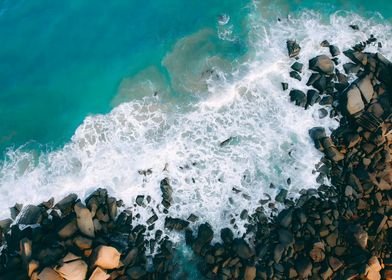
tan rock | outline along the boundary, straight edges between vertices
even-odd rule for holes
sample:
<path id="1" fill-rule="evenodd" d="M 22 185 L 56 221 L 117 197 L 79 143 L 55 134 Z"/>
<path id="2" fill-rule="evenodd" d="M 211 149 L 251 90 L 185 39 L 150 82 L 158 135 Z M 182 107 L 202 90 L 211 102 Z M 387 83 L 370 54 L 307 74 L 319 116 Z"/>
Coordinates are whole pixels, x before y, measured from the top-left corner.
<path id="1" fill-rule="evenodd" d="M 373 86 L 369 75 L 366 75 L 366 76 L 362 78 L 357 82 L 357 86 L 358 86 L 362 94 L 362 95 L 368 103 L 372 99 L 374 92 Z"/>
<path id="2" fill-rule="evenodd" d="M 245 280 L 254 280 L 256 277 L 256 268 L 253 266 L 247 266 L 245 270 L 244 277 Z"/>
<path id="3" fill-rule="evenodd" d="M 39 262 L 35 260 L 31 260 L 28 265 L 27 269 L 28 273 L 28 276 L 31 277 L 33 273 L 37 270 L 39 266 Z"/>
<path id="4" fill-rule="evenodd" d="M 370 268 L 366 276 L 366 279 L 369 280 L 381 280 L 381 276 L 379 272 L 371 268 Z"/>
<path id="5" fill-rule="evenodd" d="M 69 262 L 81 259 L 81 257 L 76 255 L 71 252 L 69 252 L 62 260 L 62 262 Z"/>
<path id="6" fill-rule="evenodd" d="M 89 279 L 90 280 L 106 280 L 111 276 L 108 274 L 103 270 L 99 267 L 97 267 L 93 272 Z"/>
<path id="7" fill-rule="evenodd" d="M 42 280 L 63 280 L 63 278 L 55 271 L 52 268 L 46 267 L 38 274 L 37 279 Z"/>
<path id="8" fill-rule="evenodd" d="M 368 263 L 371 269 L 375 270 L 375 271 L 379 272 L 382 268 L 377 257 L 375 256 L 374 256 L 369 259 Z"/>
<path id="9" fill-rule="evenodd" d="M 74 209 L 77 216 L 77 225 L 80 231 L 87 236 L 93 238 L 95 237 L 94 228 L 92 217 L 90 210 L 85 206 L 81 203 L 79 202 L 75 204 Z"/>
<path id="10" fill-rule="evenodd" d="M 76 233 L 78 229 L 77 226 L 76 220 L 72 220 L 66 225 L 62 228 L 60 230 L 58 233 L 59 237 L 63 239 L 66 239 L 70 237 Z"/>
<path id="11" fill-rule="evenodd" d="M 362 100 L 361 94 L 358 88 L 356 87 L 352 87 L 347 93 L 347 101 L 346 108 L 348 112 L 352 115 L 353 115 L 363 110 L 365 106 Z"/>
<path id="12" fill-rule="evenodd" d="M 92 245 L 92 241 L 91 239 L 80 236 L 76 236 L 73 240 L 73 242 L 78 248 L 82 250 L 89 249 L 90 249 Z"/>
<path id="13" fill-rule="evenodd" d="M 20 254 L 25 264 L 27 264 L 31 257 L 32 251 L 32 244 L 31 240 L 30 240 L 26 238 L 22 238 L 24 239 L 20 240 Z"/>
<path id="14" fill-rule="evenodd" d="M 70 262 L 63 263 L 63 264 L 56 267 L 55 270 L 58 273 L 65 279 L 68 280 L 85 280 L 88 268 L 87 264 L 82 260 L 80 258 L 79 260 L 75 260 Z"/>
<path id="15" fill-rule="evenodd" d="M 94 252 L 94 260 L 93 262 L 94 266 L 98 266 L 104 269 L 112 269 L 117 268 L 120 264 L 120 257 L 121 255 L 116 248 L 108 246 L 102 246 L 104 245 L 97 247 Z"/>

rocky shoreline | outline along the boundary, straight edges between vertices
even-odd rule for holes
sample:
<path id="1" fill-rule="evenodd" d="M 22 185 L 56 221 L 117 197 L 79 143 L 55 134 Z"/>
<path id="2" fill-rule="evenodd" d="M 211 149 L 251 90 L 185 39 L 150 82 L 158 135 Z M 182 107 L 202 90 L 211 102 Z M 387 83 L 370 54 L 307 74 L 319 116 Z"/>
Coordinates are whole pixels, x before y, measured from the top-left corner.
<path id="1" fill-rule="evenodd" d="M 319 188 L 303 191 L 296 202 L 286 198 L 287 192 L 281 191 L 275 199 L 276 203 L 284 204 L 285 208 L 276 216 L 266 216 L 262 202 L 256 212 L 243 215 L 247 222 L 247 235 L 236 238 L 229 228 L 222 229 L 220 233 L 222 242 L 212 243 L 214 232 L 209 223 L 202 223 L 194 233 L 189 226 L 197 217 L 189 217 L 187 221 L 167 216 L 165 222 L 166 229 L 184 232 L 186 243 L 198 257 L 200 270 L 207 279 L 392 279 L 392 78 L 392 63 L 378 53 L 365 53 L 366 46 L 370 44 L 382 45 L 372 35 L 368 40 L 340 53 L 340 49 L 324 40 L 321 45 L 329 49 L 331 55 L 319 55 L 309 61 L 310 77 L 306 85 L 314 88 L 306 92 L 291 88 L 289 94 L 291 101 L 305 109 L 317 103 L 323 106 L 319 111 L 319 117 L 338 117 L 341 125 L 329 135 L 324 128 L 316 127 L 309 131 L 316 148 L 325 154 L 317 168 L 320 182 L 325 178 L 331 181 L 331 186 L 322 184 Z M 108 195 L 106 189 L 98 189 L 83 202 L 73 193 L 56 203 L 52 199 L 39 205 L 16 206 L 11 209 L 11 218 L 0 222 L 0 279 L 93 279 L 172 279 L 176 268 L 173 258 L 175 246 L 159 229 L 152 240 L 145 238 L 145 233 L 153 228 L 158 216 L 152 216 L 145 225 L 133 223 L 135 213 L 123 208 L 123 203 Z M 289 56 L 293 61 L 289 76 L 300 81 L 305 70 L 304 65 L 294 60 L 300 55 L 301 47 L 294 41 L 288 40 L 287 45 Z M 166 209 L 172 205 L 170 179 L 165 179 L 161 181 L 162 204 Z M 343 54 L 352 61 L 342 66 L 345 73 L 338 71 L 339 59 Z M 288 83 L 282 83 L 283 90 L 289 90 Z M 349 75 L 358 77 L 350 84 Z M 189 279 L 185 274 L 175 279 Z M 267 207 L 274 208 L 272 201 Z"/>

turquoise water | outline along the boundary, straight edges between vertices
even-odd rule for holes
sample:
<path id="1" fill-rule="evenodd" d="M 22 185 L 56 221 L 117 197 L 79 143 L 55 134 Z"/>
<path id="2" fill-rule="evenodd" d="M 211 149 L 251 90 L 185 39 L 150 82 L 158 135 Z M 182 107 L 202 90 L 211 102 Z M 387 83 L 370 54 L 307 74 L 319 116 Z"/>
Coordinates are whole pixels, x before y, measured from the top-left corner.
<path id="1" fill-rule="evenodd" d="M 381 51 L 387 58 L 392 58 L 392 5 L 386 1 L 314 1 L 186 0 L 106 1 L 0 0 L 0 151 L 5 154 L 0 163 L 0 218 L 8 216 L 8 208 L 16 202 L 24 204 L 39 203 L 52 196 L 57 200 L 73 191 L 83 198 L 97 187 L 104 187 L 141 216 L 134 222 L 143 223 L 155 212 L 160 217 L 154 228 L 164 230 L 163 223 L 167 215 L 185 219 L 192 213 L 211 223 L 214 229 L 230 226 L 238 237 L 245 233 L 245 221 L 238 218 L 243 210 L 253 213 L 261 199 L 273 198 L 281 188 L 287 189 L 290 197 L 295 198 L 300 190 L 315 187 L 317 173 L 312 171 L 322 155 L 311 144 L 308 134 L 310 127 L 319 126 L 333 129 L 338 123 L 328 118 L 319 119 L 316 105 L 306 111 L 290 103 L 287 93 L 281 90 L 281 81 L 289 82 L 291 88 L 306 90 L 306 73 L 301 82 L 289 78 L 290 61 L 285 45 L 287 38 L 296 38 L 302 47 L 299 61 L 304 64 L 317 53 L 328 54 L 328 49 L 320 47 L 320 42 L 326 39 L 343 49 L 373 34 L 384 44 L 381 50 L 375 45 L 369 47 L 369 52 Z M 173 203 L 168 214 L 160 212 L 161 194 L 159 181 L 169 177 L 173 188 Z M 151 204 L 142 209 L 134 207 L 137 195 L 151 196 Z M 198 280 L 197 271 L 191 266 L 180 272 Z M 183 249 L 178 258 L 194 263 L 189 250 Z M 137 170 L 152 170 L 149 176 L 141 176 Z M 348 24 L 358 24 L 361 30 L 353 31 Z M 33 143 L 20 150 L 16 148 L 28 142 Z M 234 217 L 237 221 L 235 227 L 229 223 Z M 335 13 L 342 9 L 352 11 Z M 277 188 L 269 188 L 272 182 Z"/>
<path id="2" fill-rule="evenodd" d="M 246 35 L 246 28 L 242 21 L 247 10 L 244 6 L 252 2 L 245 0 L 234 0 L 186 1 L 180 0 L 158 1 L 138 1 L 134 0 L 102 1 L 74 0 L 65 2 L 44 0 L 29 1 L 21 0 L 0 0 L 0 13 L 0 151 L 9 146 L 17 147 L 31 140 L 56 147 L 66 142 L 88 114 L 107 113 L 113 106 L 113 102 L 123 78 L 132 76 L 149 66 L 154 65 L 161 71 L 161 61 L 166 54 L 180 38 L 205 28 L 217 29 L 217 17 L 224 13 L 229 15 L 240 41 Z M 290 12 L 310 8 L 320 10 L 327 14 L 339 9 L 350 9 L 362 14 L 379 11 L 386 19 L 392 18 L 392 6 L 389 1 L 312 1 L 261 1 L 260 8 L 271 7 L 283 16 Z M 235 46 L 239 55 L 246 47 L 242 41 Z M 124 99 L 120 98 L 115 100 L 115 104 Z"/>
<path id="3" fill-rule="evenodd" d="M 77 127 L 89 113 L 104 113 L 112 108 L 111 101 L 116 94 L 121 81 L 124 77 L 131 76 L 149 65 L 159 65 L 162 58 L 179 38 L 206 27 L 215 27 L 217 16 L 221 13 L 230 13 L 235 20 L 244 5 L 242 0 L 226 1 L 213 0 L 209 1 L 184 1 L 180 0 L 160 1 L 147 0 L 90 1 L 83 0 L 61 1 L 42 0 L 28 1 L 19 0 L 9 1 L 0 1 L 0 124 L 0 149 L 12 145 L 18 146 L 30 140 L 34 140 L 40 143 L 58 145 L 69 139 Z"/>

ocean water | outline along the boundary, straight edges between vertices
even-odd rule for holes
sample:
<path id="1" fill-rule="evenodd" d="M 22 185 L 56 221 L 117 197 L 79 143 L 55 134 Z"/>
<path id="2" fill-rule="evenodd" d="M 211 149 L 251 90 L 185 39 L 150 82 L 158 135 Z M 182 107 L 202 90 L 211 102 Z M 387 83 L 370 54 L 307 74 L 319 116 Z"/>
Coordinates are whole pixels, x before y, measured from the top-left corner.
<path id="1" fill-rule="evenodd" d="M 316 125 L 334 129 L 338 120 L 318 117 L 318 105 L 306 110 L 289 103 L 288 91 L 282 91 L 280 82 L 288 82 L 291 88 L 306 90 L 307 72 L 301 82 L 289 77 L 290 65 L 295 61 L 287 56 L 286 39 L 296 39 L 302 47 L 299 61 L 307 65 L 308 60 L 318 54 L 328 54 L 328 49 L 320 47 L 320 42 L 326 39 L 343 50 L 373 34 L 384 45 L 380 50 L 376 44 L 369 47 L 369 51 L 378 51 L 392 59 L 392 5 L 386 1 L 332 1 L 321 2 L 309 1 L 119 1 L 112 3 L 75 0 L 64 3 L 46 0 L 28 1 L 0 1 L 0 143 L 3 156 L 0 166 L 0 217 L 7 216 L 9 207 L 16 203 L 38 203 L 52 196 L 59 198 L 71 192 L 84 196 L 98 187 L 104 187 L 141 215 L 138 221 L 143 223 L 155 212 L 160 218 L 155 228 L 162 228 L 165 215 L 162 210 L 159 181 L 169 177 L 173 190 L 173 203 L 168 215 L 185 219 L 192 213 L 200 217 L 199 222 L 208 221 L 216 229 L 230 225 L 239 236 L 245 233 L 244 221 L 238 218 L 244 209 L 251 213 L 261 205 L 259 201 L 274 197 L 283 188 L 289 190 L 289 197 L 296 198 L 301 190 L 317 187 L 315 167 L 322 155 L 312 145 L 307 131 Z M 135 201 L 137 195 L 151 196 L 151 204 L 137 208 Z M 360 31 L 350 29 L 349 24 L 358 24 Z M 148 175 L 139 174 L 148 169 Z M 342 56 L 342 64 L 348 60 Z"/>

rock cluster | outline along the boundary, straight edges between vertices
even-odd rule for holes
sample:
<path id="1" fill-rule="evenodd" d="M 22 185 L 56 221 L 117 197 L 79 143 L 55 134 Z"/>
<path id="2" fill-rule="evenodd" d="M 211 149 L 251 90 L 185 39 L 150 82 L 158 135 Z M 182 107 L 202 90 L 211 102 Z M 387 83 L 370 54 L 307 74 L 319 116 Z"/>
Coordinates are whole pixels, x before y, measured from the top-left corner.
<path id="1" fill-rule="evenodd" d="M 324 128 L 318 127 L 311 129 L 309 133 L 317 148 L 325 154 L 317 168 L 321 183 L 325 177 L 331 181 L 332 186 L 322 185 L 317 189 L 304 191 L 298 201 L 290 201 L 284 197 L 276 200 L 285 204 L 286 208 L 274 217 L 267 218 L 261 205 L 254 214 L 248 216 L 247 234 L 241 238 L 234 238 L 234 234 L 227 228 L 221 231 L 221 242 L 210 244 L 213 233 L 208 224 L 200 225 L 196 236 L 188 232 L 187 242 L 202 259 L 201 269 L 208 279 L 367 279 L 371 280 L 392 279 L 392 99 L 392 64 L 380 54 L 363 53 L 363 48 L 359 50 L 358 45 L 343 53 L 354 62 L 343 67 L 347 75 L 357 75 L 357 79 L 350 84 L 349 77 L 339 71 L 335 66 L 339 61 L 324 55 L 317 56 L 309 61 L 309 69 L 314 71 L 306 85 L 314 87 L 305 93 L 294 88 L 289 92 L 290 100 L 299 106 L 306 108 L 318 102 L 329 109 L 331 117 L 339 116 L 340 126 L 329 137 Z M 289 41 L 287 45 L 290 57 L 298 57 L 300 48 L 295 41 Z M 325 41 L 321 45 L 330 48 L 331 55 L 335 57 L 340 55 L 341 50 Z M 296 73 L 289 76 L 301 80 L 296 76 L 303 72 L 302 65 L 296 61 L 291 67 Z M 376 38 L 372 37 L 360 46 L 374 42 Z M 288 89 L 288 83 L 283 83 L 283 90 Z"/>
<path id="2" fill-rule="evenodd" d="M 172 243 L 166 238 L 162 238 L 162 231 L 156 231 L 155 239 L 145 240 L 146 225 L 134 224 L 132 213 L 127 209 L 118 214 L 118 207 L 122 206 L 122 202 L 110 197 L 105 189 L 99 189 L 94 192 L 82 203 L 75 194 L 71 194 L 55 204 L 53 199 L 36 206 L 30 205 L 23 207 L 18 206 L 19 211 L 13 208 L 11 212 L 19 212 L 14 220 L 8 219 L 0 222 L 1 235 L 0 268 L 0 279 L 9 280 L 23 279 L 44 280 L 82 280 L 87 279 L 94 280 L 117 279 L 166 279 L 172 270 L 171 258 L 172 254 Z M 152 258 L 147 249 L 156 252 Z"/>
<path id="3" fill-rule="evenodd" d="M 229 227 L 220 230 L 220 242 L 213 242 L 214 231 L 207 222 L 201 223 L 195 232 L 188 226 L 199 219 L 193 214 L 186 220 L 169 217 L 167 212 L 171 206 L 173 190 L 168 179 L 162 180 L 160 184 L 162 199 L 164 223 L 166 230 L 184 231 L 186 243 L 198 257 L 199 269 L 207 279 L 366 279 L 371 280 L 392 279 L 392 65 L 383 55 L 364 52 L 366 45 L 374 43 L 377 39 L 372 36 L 365 41 L 342 53 L 353 61 L 343 65 L 344 74 L 338 70 L 340 49 L 324 40 L 321 45 L 329 48 L 331 56 L 319 55 L 309 61 L 309 68 L 312 72 L 307 83 L 309 89 L 306 93 L 297 89 L 291 89 L 289 95 L 291 101 L 305 109 L 317 103 L 324 106 L 320 111 L 320 117 L 328 116 L 340 120 L 340 126 L 329 135 L 323 127 L 316 127 L 308 131 L 316 148 L 325 155 L 317 166 L 319 189 L 303 190 L 296 201 L 287 198 L 287 190 L 282 189 L 275 198 L 275 202 L 285 207 L 275 216 L 276 210 L 267 216 L 263 205 L 269 202 L 262 201 L 254 213 L 242 212 L 241 219 L 246 220 L 246 235 L 237 237 Z M 153 239 L 146 240 L 145 233 L 153 228 L 159 217 L 154 213 L 145 224 L 135 224 L 132 213 L 128 208 L 118 214 L 118 208 L 123 205 L 103 189 L 97 189 L 83 203 L 72 193 L 54 205 L 53 199 L 38 205 L 21 206 L 17 204 L 11 210 L 11 219 L 0 221 L 0 279 L 7 279 L 75 280 L 82 279 L 167 279 L 174 275 L 173 243 L 158 229 Z M 298 58 L 301 48 L 296 41 L 286 41 L 290 58 Z M 303 64 L 296 62 L 291 67 L 290 77 L 301 80 L 304 69 Z M 142 207 L 145 203 L 144 196 L 136 196 L 136 204 Z M 287 83 L 282 83 L 284 91 L 290 87 Z M 324 185 L 326 178 L 332 185 Z M 271 201 L 267 206 L 275 208 Z M 355 81 L 350 82 L 355 74 Z"/>

